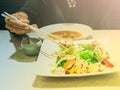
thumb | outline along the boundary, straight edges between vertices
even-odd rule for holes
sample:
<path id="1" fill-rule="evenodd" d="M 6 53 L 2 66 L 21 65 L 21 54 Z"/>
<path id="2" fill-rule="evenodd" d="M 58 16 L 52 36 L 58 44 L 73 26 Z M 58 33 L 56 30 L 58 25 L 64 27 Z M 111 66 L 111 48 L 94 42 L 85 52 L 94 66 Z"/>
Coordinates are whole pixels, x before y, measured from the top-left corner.
<path id="1" fill-rule="evenodd" d="M 30 25 L 36 28 L 38 28 L 38 26 L 39 25 L 35 24 Z M 30 28 L 31 32 L 35 32 L 31 29 Z"/>
<path id="2" fill-rule="evenodd" d="M 32 26 L 38 28 L 38 25 L 36 24 L 32 24 Z"/>

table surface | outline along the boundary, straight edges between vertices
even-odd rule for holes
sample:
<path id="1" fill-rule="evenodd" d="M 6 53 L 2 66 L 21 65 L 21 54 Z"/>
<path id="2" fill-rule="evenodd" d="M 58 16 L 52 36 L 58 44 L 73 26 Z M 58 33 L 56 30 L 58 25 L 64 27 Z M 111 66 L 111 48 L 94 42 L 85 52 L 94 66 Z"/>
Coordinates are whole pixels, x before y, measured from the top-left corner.
<path id="1" fill-rule="evenodd" d="M 92 76 L 82 77 L 62 78 L 58 78 L 42 77 L 36 74 L 37 73 L 39 73 L 39 67 L 41 63 L 38 62 L 40 61 L 26 63 L 20 62 L 18 62 L 12 59 L 10 59 L 10 56 L 15 52 L 15 48 L 13 44 L 11 43 L 10 42 L 10 35 L 8 31 L 6 30 L 2 31 L 1 29 L 0 31 L 0 53 L 0 90 L 42 90 L 54 90 L 52 89 L 58 90 L 62 89 L 63 90 L 79 90 L 79 89 L 83 90 L 92 89 L 92 90 L 99 89 L 108 89 L 109 87 L 109 90 L 116 89 L 120 90 L 120 72 L 109 74 Z M 105 46 L 109 51 L 111 55 L 111 57 L 120 58 L 120 47 L 119 49 L 120 44 L 119 40 L 120 36 L 120 30 L 94 30 L 92 34 L 93 39 L 96 39 L 102 42 L 104 41 L 104 43 L 103 43 Z M 34 34 L 33 36 L 32 33 L 30 35 L 34 37 Z"/>

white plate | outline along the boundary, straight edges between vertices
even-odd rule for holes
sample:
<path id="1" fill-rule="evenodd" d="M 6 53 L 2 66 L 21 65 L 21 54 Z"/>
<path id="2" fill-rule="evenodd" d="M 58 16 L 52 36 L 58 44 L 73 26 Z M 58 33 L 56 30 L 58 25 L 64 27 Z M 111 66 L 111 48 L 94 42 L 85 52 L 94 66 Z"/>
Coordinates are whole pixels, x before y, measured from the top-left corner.
<path id="1" fill-rule="evenodd" d="M 120 64 L 117 60 L 119 59 L 113 58 L 112 58 L 108 61 L 111 61 L 114 65 L 114 67 L 112 68 L 108 68 L 105 70 L 101 72 L 88 73 L 82 74 L 52 74 L 51 71 L 54 67 L 55 60 L 53 59 L 48 58 L 47 56 L 40 53 L 38 57 L 38 60 L 37 60 L 39 64 L 39 73 L 36 73 L 41 76 L 52 77 L 79 77 L 86 76 L 99 75 L 103 74 L 114 73 L 120 71 Z M 46 41 L 45 39 L 42 45 L 41 50 L 42 51 L 43 51 L 47 53 L 48 54 L 50 54 L 54 51 L 59 49 L 59 48 L 56 44 L 51 41 L 46 39 Z M 77 41 L 78 44 L 78 42 L 81 43 L 89 43 L 93 40 L 83 40 L 81 41 Z"/>
<path id="2" fill-rule="evenodd" d="M 62 30 L 63 31 L 64 30 L 68 30 L 77 31 L 81 33 L 82 35 L 79 39 L 88 37 L 89 36 L 92 34 L 92 28 L 86 25 L 81 24 L 77 23 L 57 23 L 59 24 L 54 24 L 46 26 L 45 26 L 41 28 L 40 29 L 47 32 L 48 33 L 49 33 Z M 41 35 L 42 38 L 45 39 L 45 37 Z"/>

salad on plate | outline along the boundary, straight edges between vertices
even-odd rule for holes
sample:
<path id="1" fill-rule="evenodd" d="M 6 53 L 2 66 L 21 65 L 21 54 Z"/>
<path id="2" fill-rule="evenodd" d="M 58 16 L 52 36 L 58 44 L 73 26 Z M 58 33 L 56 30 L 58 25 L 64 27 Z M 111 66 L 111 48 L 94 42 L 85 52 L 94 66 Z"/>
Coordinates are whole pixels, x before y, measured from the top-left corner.
<path id="1" fill-rule="evenodd" d="M 114 66 L 114 64 L 113 63 L 109 61 L 110 56 L 108 52 L 104 49 L 98 41 L 93 41 L 90 43 L 80 43 L 76 44 L 70 43 L 71 44 L 66 43 L 68 44 L 62 44 L 65 45 L 67 48 L 68 49 L 60 47 L 60 50 L 57 50 L 52 53 L 56 58 L 55 67 L 50 71 L 54 74 L 70 74 L 68 75 L 77 74 L 83 74 L 97 72 L 101 72 L 105 70 L 107 68 L 113 68 Z"/>

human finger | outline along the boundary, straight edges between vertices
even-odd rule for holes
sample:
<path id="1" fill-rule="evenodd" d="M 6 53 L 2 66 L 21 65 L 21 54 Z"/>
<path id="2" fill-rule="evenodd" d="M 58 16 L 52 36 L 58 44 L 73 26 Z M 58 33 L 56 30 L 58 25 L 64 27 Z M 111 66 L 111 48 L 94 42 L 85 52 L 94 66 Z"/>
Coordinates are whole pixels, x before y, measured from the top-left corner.
<path id="1" fill-rule="evenodd" d="M 22 29 L 29 29 L 29 25 L 25 23 L 18 22 L 14 20 L 10 19 L 12 20 L 10 20 L 7 22 L 6 23 L 6 24 L 10 24 L 16 27 L 18 27 Z"/>
<path id="2" fill-rule="evenodd" d="M 22 12 L 18 12 L 11 14 L 19 19 L 28 19 L 28 15 L 26 13 Z"/>
<path id="3" fill-rule="evenodd" d="M 30 32 L 32 31 L 29 29 L 22 29 L 18 27 L 15 27 L 9 24 L 6 24 L 6 26 L 10 31 L 11 32 L 18 34 L 24 34 Z"/>

